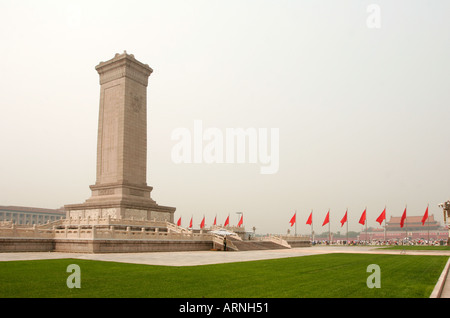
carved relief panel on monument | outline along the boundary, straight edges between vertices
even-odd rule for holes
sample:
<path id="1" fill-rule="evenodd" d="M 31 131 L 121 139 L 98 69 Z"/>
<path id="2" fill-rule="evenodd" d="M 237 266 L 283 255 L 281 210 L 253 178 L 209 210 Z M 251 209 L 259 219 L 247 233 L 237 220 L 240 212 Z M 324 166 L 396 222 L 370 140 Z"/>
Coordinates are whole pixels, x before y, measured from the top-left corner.
<path id="1" fill-rule="evenodd" d="M 125 219 L 147 219 L 147 210 L 133 209 L 126 209 L 125 212 Z"/>

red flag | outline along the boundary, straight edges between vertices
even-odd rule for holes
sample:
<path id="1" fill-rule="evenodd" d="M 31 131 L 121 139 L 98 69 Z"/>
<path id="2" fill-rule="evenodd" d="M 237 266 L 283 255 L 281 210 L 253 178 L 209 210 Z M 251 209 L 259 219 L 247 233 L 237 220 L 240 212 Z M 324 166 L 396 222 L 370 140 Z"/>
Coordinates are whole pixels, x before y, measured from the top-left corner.
<path id="1" fill-rule="evenodd" d="M 243 215 L 241 215 L 240 221 L 239 221 L 237 226 L 240 227 L 243 223 Z"/>
<path id="2" fill-rule="evenodd" d="M 224 226 L 230 225 L 229 224 L 229 216 L 228 216 L 224 224 Z"/>
<path id="3" fill-rule="evenodd" d="M 193 219 L 192 216 L 189 224 L 189 228 L 192 228 L 193 224 L 192 225 L 193 221 Z"/>
<path id="4" fill-rule="evenodd" d="M 422 224 L 423 226 L 428 218 L 428 205 L 424 215 L 422 219 Z"/>
<path id="5" fill-rule="evenodd" d="M 376 223 L 377 222 L 381 225 L 382 222 L 384 222 L 382 221 L 386 219 L 386 208 L 385 208 L 378 218 L 376 219 Z"/>
<path id="6" fill-rule="evenodd" d="M 306 224 L 311 225 L 312 225 L 312 211 L 311 213 L 306 223 Z"/>
<path id="7" fill-rule="evenodd" d="M 361 216 L 360 220 L 359 221 L 360 224 L 364 225 L 366 220 L 366 208 Z"/>
<path id="8" fill-rule="evenodd" d="M 296 212 L 291 219 L 290 221 L 291 227 L 295 224 L 296 220 Z"/>
<path id="9" fill-rule="evenodd" d="M 216 217 L 217 219 L 216 215 L 214 221 L 213 225 L 216 225 Z"/>
<path id="10" fill-rule="evenodd" d="M 330 219 L 329 221 L 329 210 L 326 216 L 322 226 L 327 225 L 325 224 L 329 223 Z"/>
<path id="11" fill-rule="evenodd" d="M 205 216 L 204 216 L 200 225 L 201 230 L 205 225 Z"/>
<path id="12" fill-rule="evenodd" d="M 181 226 L 181 217 L 180 217 L 177 222 L 177 226 Z"/>
<path id="13" fill-rule="evenodd" d="M 404 222 L 406 218 L 406 207 L 400 221 L 400 227 L 402 228 L 404 226 Z"/>
<path id="14" fill-rule="evenodd" d="M 341 228 L 346 221 L 347 223 L 347 210 L 344 216 L 341 220 L 340 223 L 341 221 Z"/>

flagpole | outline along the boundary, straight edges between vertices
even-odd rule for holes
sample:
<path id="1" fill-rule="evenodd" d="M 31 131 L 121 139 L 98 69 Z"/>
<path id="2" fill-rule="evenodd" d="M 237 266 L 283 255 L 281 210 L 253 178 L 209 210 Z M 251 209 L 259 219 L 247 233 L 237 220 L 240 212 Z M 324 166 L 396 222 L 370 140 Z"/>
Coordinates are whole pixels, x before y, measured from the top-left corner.
<path id="1" fill-rule="evenodd" d="M 365 219 L 366 235 L 366 245 L 368 245 L 368 238 L 367 225 L 368 221 L 367 220 L 367 206 L 365 209 Z"/>
<path id="2" fill-rule="evenodd" d="M 428 210 L 429 204 L 427 204 L 427 214 L 428 212 L 427 218 L 427 222 L 428 238 L 428 245 L 430 244 L 430 240 L 429 227 L 429 214 Z"/>
<path id="3" fill-rule="evenodd" d="M 331 246 L 331 236 L 330 223 L 331 223 L 329 219 L 328 223 L 329 227 L 328 225 L 329 229 L 329 243 Z M 330 211 L 329 209 L 328 214 Z"/>
<path id="4" fill-rule="evenodd" d="M 295 211 L 295 238 L 297 235 L 297 226 L 296 213 L 296 209 Z"/>
<path id="5" fill-rule="evenodd" d="M 405 238 L 406 240 L 408 235 L 407 232 L 408 234 L 407 229 L 407 203 L 405 206 L 405 212 L 406 210 L 405 217 L 405 228 L 406 234 Z"/>
<path id="6" fill-rule="evenodd" d="M 386 245 L 386 217 L 387 219 L 386 212 L 386 204 L 385 207 L 384 212 L 385 210 L 384 221 L 385 224 L 384 229 L 384 241 Z"/>
<path id="7" fill-rule="evenodd" d="M 313 210 L 311 210 L 311 230 L 312 242 L 314 242 L 314 238 L 313 223 Z"/>
<path id="8" fill-rule="evenodd" d="M 347 245 L 349 245 L 348 238 L 348 207 L 346 211 L 347 217 L 346 224 L 347 222 L 346 227 L 347 232 L 346 235 L 347 233 L 346 237 L 347 241 Z"/>
<path id="9" fill-rule="evenodd" d="M 384 221 L 384 232 L 386 234 L 384 234 L 386 238 L 387 232 L 387 226 L 386 222 L 387 218 L 387 213 L 386 213 Z M 386 242 L 387 244 L 387 241 Z"/>

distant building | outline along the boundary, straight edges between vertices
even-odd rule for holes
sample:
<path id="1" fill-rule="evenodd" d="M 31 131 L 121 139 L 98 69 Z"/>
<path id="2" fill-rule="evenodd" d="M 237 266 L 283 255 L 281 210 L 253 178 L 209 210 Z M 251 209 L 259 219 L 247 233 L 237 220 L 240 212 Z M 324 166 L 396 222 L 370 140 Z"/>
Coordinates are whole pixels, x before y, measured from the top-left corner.
<path id="1" fill-rule="evenodd" d="M 422 225 L 422 216 L 410 216 L 406 218 L 403 227 L 400 227 L 401 216 L 391 216 L 390 220 L 386 224 L 386 234 L 383 228 L 372 229 L 367 232 L 367 236 L 365 231 L 361 231 L 359 237 L 360 240 L 376 240 L 383 241 L 385 237 L 388 240 L 400 240 L 406 237 L 410 239 L 427 239 L 428 237 L 432 240 L 447 240 L 448 236 L 448 230 L 443 227 L 439 222 L 434 219 L 434 215 L 430 215 L 427 221 Z"/>
<path id="2" fill-rule="evenodd" d="M 414 231 L 433 230 L 437 230 L 442 226 L 434 219 L 434 215 L 430 215 L 427 221 L 422 225 L 422 216 L 414 216 L 406 217 L 403 228 L 400 227 L 400 223 L 401 217 L 397 217 L 391 216 L 390 221 L 386 223 L 386 231 L 405 231 L 406 229 L 409 231 Z"/>
<path id="3" fill-rule="evenodd" d="M 11 222 L 17 225 L 37 225 L 55 221 L 65 217 L 65 213 L 63 209 L 50 209 L 30 207 L 16 206 L 0 206 L 0 222 Z"/>

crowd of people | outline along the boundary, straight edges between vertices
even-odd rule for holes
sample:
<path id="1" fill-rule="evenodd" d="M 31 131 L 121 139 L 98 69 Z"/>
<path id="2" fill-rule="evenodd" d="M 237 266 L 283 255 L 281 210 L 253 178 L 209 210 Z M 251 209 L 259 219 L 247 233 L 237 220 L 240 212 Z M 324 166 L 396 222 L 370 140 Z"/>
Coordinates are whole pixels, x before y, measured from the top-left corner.
<path id="1" fill-rule="evenodd" d="M 390 246 L 402 245 L 417 246 L 421 245 L 424 246 L 447 246 L 447 240 L 441 239 L 430 239 L 429 241 L 425 239 L 405 239 L 403 240 L 389 240 L 385 241 L 379 240 L 373 240 L 369 241 L 363 240 L 349 240 L 348 242 L 345 240 L 339 240 L 331 241 L 331 245 L 348 245 L 352 246 L 361 245 L 367 245 Z M 312 245 L 330 245 L 330 241 L 326 240 L 315 240 L 311 241 Z"/>

